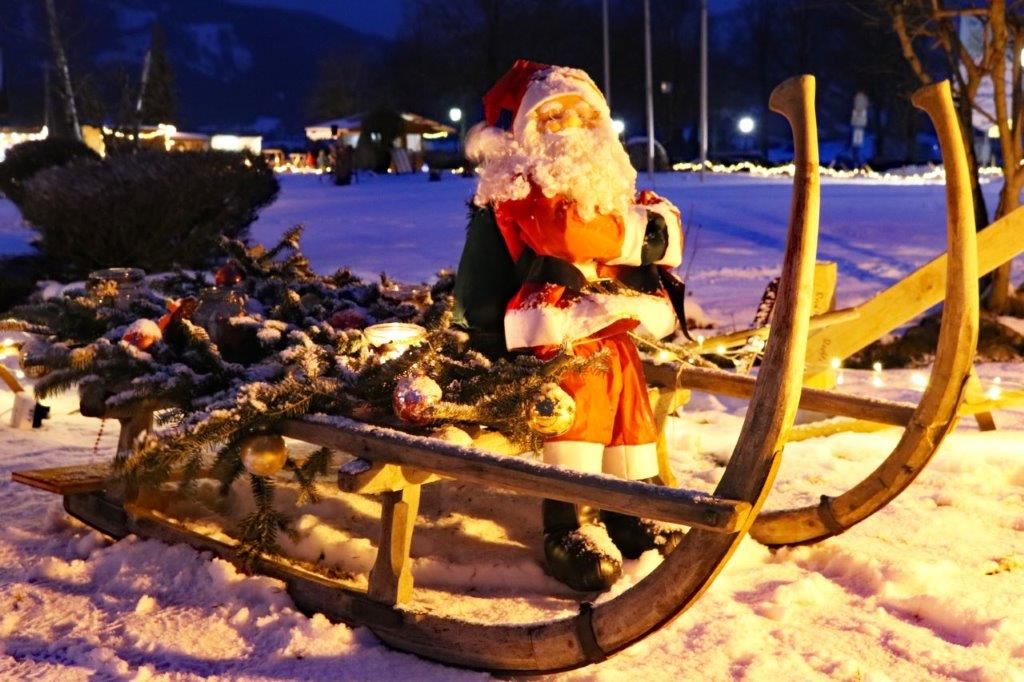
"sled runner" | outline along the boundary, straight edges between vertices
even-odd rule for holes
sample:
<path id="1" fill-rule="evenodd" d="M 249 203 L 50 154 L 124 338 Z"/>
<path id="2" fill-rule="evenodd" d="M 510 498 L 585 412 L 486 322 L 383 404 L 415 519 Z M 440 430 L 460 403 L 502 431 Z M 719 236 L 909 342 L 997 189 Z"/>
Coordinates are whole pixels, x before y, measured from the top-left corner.
<path id="1" fill-rule="evenodd" d="M 845 357 L 886 332 L 944 299 L 941 327 L 932 374 L 918 405 L 848 395 L 828 390 L 804 388 L 800 401 L 800 407 L 820 413 L 904 427 L 903 436 L 885 461 L 860 483 L 838 497 L 822 496 L 819 505 L 761 513 L 751 528 L 751 535 L 760 542 L 773 546 L 815 542 L 841 533 L 878 511 L 907 487 L 926 466 L 945 437 L 955 426 L 972 373 L 979 323 L 978 283 L 979 255 L 966 156 L 947 82 L 922 87 L 911 101 L 927 113 L 935 125 L 946 170 L 948 252 L 858 308 L 863 313 L 855 319 L 822 328 L 808 339 L 808 367 L 811 371 L 827 367 L 829 357 Z M 662 385 L 677 385 L 741 398 L 751 394 L 753 379 L 725 372 L 687 367 L 649 366 L 648 379 Z M 996 247 L 1002 248 L 999 258 L 1009 249 L 1011 220 L 987 229 L 985 269 L 990 270 L 997 266 Z M 984 401 L 977 401 L 966 408 L 977 412 L 991 408 Z M 942 299 L 938 292 L 943 279 L 945 283 Z"/>
<path id="2" fill-rule="evenodd" d="M 950 251 L 941 339 L 932 378 L 919 406 L 802 388 L 810 324 L 819 214 L 818 159 L 813 76 L 786 80 L 771 94 L 770 107 L 788 119 L 794 135 L 795 167 L 791 213 L 776 310 L 757 378 L 698 368 L 667 366 L 649 367 L 652 382 L 751 398 L 735 450 L 712 494 L 577 472 L 335 417 L 313 417 L 285 422 L 284 436 L 355 456 L 337 474 L 341 491 L 381 496 L 382 513 L 377 556 L 365 588 L 313 572 L 287 560 L 264 556 L 255 560 L 254 570 L 282 580 L 300 610 L 369 628 L 391 646 L 441 662 L 505 674 L 555 672 L 600 661 L 651 634 L 687 609 L 712 583 L 748 531 L 767 544 L 807 543 L 839 532 L 881 508 L 913 480 L 955 422 L 971 364 L 978 323 L 974 226 L 963 151 L 947 83 L 927 87 L 914 98 L 934 119 L 947 163 Z M 413 584 L 409 552 L 423 486 L 443 479 L 509 490 L 529 496 L 573 502 L 688 526 L 689 530 L 676 549 L 648 575 L 626 591 L 596 604 L 582 602 L 575 617 L 526 624 L 482 623 L 411 607 Z M 799 407 L 907 427 L 903 439 L 879 470 L 845 494 L 808 509 L 782 510 L 758 517 L 775 477 L 787 435 Z M 150 493 L 127 491 L 101 467 L 74 467 L 15 473 L 16 481 L 63 495 L 68 513 L 115 539 L 131 534 L 187 544 L 238 561 L 239 545 L 203 535 L 151 505 Z M 152 412 L 122 416 L 121 452 L 131 448 L 136 436 L 152 427 Z"/>

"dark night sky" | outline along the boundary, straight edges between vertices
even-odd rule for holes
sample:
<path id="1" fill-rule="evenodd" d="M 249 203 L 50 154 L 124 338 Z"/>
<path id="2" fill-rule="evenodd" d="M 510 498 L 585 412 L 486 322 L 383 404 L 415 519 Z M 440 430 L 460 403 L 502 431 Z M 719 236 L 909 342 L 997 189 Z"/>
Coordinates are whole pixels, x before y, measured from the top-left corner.
<path id="1" fill-rule="evenodd" d="M 238 4 L 271 6 L 288 9 L 300 9 L 325 16 L 363 32 L 393 38 L 400 22 L 402 11 L 402 0 L 231 0 Z M 733 10 L 737 7 L 739 0 L 713 0 L 709 3 L 711 15 Z M 698 0 L 688 0 L 694 3 Z"/>
<path id="2" fill-rule="evenodd" d="M 297 9 L 315 13 L 328 17 L 362 32 L 391 38 L 395 36 L 401 17 L 401 0 L 232 0 L 237 4 L 260 6 L 271 6 L 286 9 Z"/>

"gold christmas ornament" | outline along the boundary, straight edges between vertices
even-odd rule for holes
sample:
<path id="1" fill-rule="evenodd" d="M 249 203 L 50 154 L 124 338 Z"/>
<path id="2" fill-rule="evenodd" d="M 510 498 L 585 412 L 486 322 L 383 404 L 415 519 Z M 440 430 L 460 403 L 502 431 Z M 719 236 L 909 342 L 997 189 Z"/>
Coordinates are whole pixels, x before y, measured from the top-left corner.
<path id="1" fill-rule="evenodd" d="M 435 438 L 460 446 L 468 447 L 473 445 L 473 439 L 467 432 L 462 429 L 452 425 L 444 425 L 432 431 L 430 435 Z"/>
<path id="2" fill-rule="evenodd" d="M 575 419 L 576 407 L 574 399 L 559 386 L 555 383 L 545 383 L 540 389 L 538 394 L 529 405 L 528 416 L 528 423 L 531 429 L 540 435 L 546 437 L 555 437 L 566 433 L 571 427 Z"/>
<path id="3" fill-rule="evenodd" d="M 288 451 L 283 437 L 275 434 L 266 434 L 248 437 L 241 446 L 241 461 L 248 472 L 254 475 L 268 477 L 277 473 L 284 465 L 287 459 Z"/>

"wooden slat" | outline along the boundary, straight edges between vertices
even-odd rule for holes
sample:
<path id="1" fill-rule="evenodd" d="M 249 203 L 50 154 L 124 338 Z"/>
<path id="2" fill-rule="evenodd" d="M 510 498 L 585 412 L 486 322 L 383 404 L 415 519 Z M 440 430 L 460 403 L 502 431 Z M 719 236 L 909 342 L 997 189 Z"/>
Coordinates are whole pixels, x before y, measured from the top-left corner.
<path id="1" fill-rule="evenodd" d="M 111 476 L 111 469 L 109 464 L 103 463 L 91 464 L 20 471 L 12 472 L 12 481 L 48 492 L 64 495 L 102 490 L 105 483 Z"/>
<path id="2" fill-rule="evenodd" d="M 946 275 L 949 253 L 945 253 L 855 308 L 860 313 L 858 318 L 812 332 L 808 341 L 808 375 L 828 370 L 833 358 L 846 358 L 942 301 L 946 294 Z M 979 275 L 987 273 L 1024 252 L 1024 207 L 1019 207 L 977 233 L 977 259 Z"/>
<path id="3" fill-rule="evenodd" d="M 744 346 L 752 337 L 767 338 L 771 330 L 771 325 L 736 331 L 705 339 L 698 345 L 712 352 L 718 346 L 729 348 Z M 861 314 L 856 308 L 851 307 L 825 312 L 810 318 L 810 330 L 823 329 L 831 326 L 858 320 Z"/>
<path id="4" fill-rule="evenodd" d="M 799 408 L 836 416 L 843 416 L 897 426 L 907 426 L 916 408 L 915 404 L 840 393 L 828 390 L 804 388 L 800 395 Z M 711 368 L 700 368 L 684 364 L 661 364 L 645 363 L 645 373 L 650 383 L 661 386 L 678 386 L 731 397 L 749 398 L 753 395 L 755 377 Z"/>
<path id="5" fill-rule="evenodd" d="M 369 460 L 408 466 L 473 483 L 493 486 L 542 497 L 574 502 L 643 517 L 730 533 L 743 522 L 749 509 L 748 503 L 719 498 L 700 492 L 669 488 L 602 475 L 589 475 L 517 457 L 498 455 L 343 419 L 320 420 L 313 419 L 285 421 L 282 430 L 283 435 L 324 447 L 328 447 Z"/>
<path id="6" fill-rule="evenodd" d="M 403 490 L 411 486 L 417 486 L 445 480 L 445 477 L 411 467 L 370 461 L 358 457 L 339 468 L 338 477 L 338 484 L 341 491 L 360 494 L 378 494 Z"/>
<path id="7" fill-rule="evenodd" d="M 412 485 L 397 491 L 390 491 L 382 494 L 381 530 L 376 561 L 370 572 L 367 595 L 372 599 L 390 605 L 406 602 L 411 598 L 413 589 L 412 562 L 410 556 L 411 541 L 419 506 L 420 486 Z"/>
<path id="8" fill-rule="evenodd" d="M 0 378 L 7 386 L 11 391 L 16 393 L 24 391 L 24 388 L 6 366 L 0 364 Z"/>

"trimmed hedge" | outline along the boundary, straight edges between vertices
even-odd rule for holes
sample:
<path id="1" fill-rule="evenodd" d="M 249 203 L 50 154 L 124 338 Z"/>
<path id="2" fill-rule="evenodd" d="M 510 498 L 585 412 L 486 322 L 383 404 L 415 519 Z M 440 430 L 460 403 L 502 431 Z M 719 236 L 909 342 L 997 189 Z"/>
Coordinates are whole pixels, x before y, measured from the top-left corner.
<path id="1" fill-rule="evenodd" d="M 55 278 L 81 278 L 98 268 L 125 266 L 141 267 L 148 272 L 166 271 L 175 267 L 198 268 L 208 266 L 219 253 L 220 236 L 241 237 L 257 216 L 259 209 L 275 199 L 279 186 L 272 170 L 260 156 L 213 151 L 184 153 L 142 152 L 130 155 L 113 155 L 102 161 L 84 162 L 39 172 L 26 183 L 21 209 L 24 218 L 40 234 L 36 245 Z"/>
<path id="2" fill-rule="evenodd" d="M 21 205 L 24 194 L 24 184 L 37 173 L 48 168 L 63 166 L 75 160 L 99 160 L 99 156 L 90 148 L 81 142 L 73 140 L 57 138 L 48 138 L 43 140 L 25 142 L 17 145 L 9 150 L 4 161 L 0 165 L 0 189 L 15 205 Z"/>

